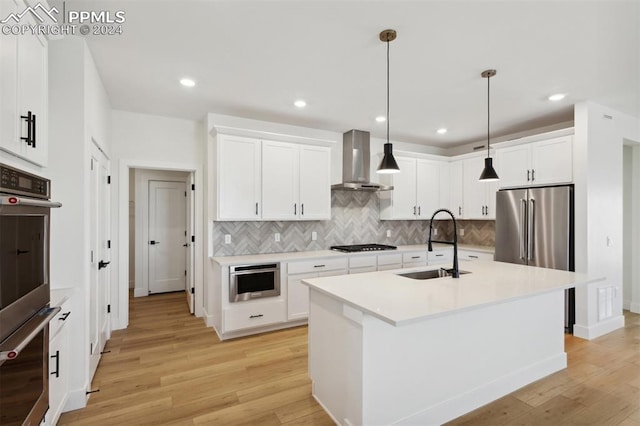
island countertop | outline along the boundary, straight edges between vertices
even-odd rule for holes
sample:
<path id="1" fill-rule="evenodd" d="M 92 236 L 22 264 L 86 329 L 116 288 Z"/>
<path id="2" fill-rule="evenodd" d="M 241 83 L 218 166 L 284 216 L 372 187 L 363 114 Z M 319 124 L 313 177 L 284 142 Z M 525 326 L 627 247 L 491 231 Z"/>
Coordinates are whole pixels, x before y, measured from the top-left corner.
<path id="1" fill-rule="evenodd" d="M 448 277 L 424 280 L 413 279 L 397 275 L 409 272 L 438 269 L 437 267 L 423 267 L 309 279 L 301 281 L 311 288 L 343 302 L 358 310 L 369 314 L 395 326 L 399 326 L 434 317 L 441 316 L 516 299 L 579 286 L 603 280 L 580 273 L 491 261 L 460 261 L 460 270 L 470 271 L 456 279 Z"/>

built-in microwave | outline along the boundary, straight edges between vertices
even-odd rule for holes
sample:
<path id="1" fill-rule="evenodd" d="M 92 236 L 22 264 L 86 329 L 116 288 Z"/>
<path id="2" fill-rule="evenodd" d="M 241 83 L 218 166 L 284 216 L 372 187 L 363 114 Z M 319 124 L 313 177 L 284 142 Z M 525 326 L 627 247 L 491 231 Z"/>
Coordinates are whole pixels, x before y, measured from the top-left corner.
<path id="1" fill-rule="evenodd" d="M 229 302 L 237 302 L 268 297 L 275 297 L 280 295 L 280 263 L 268 263 L 266 264 L 234 265 L 230 267 L 229 278 Z"/>

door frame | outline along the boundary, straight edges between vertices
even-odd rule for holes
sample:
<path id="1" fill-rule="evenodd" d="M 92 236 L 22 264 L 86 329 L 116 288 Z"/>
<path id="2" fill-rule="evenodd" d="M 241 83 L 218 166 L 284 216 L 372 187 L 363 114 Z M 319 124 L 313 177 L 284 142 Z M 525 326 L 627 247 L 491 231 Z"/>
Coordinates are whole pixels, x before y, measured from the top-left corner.
<path id="1" fill-rule="evenodd" d="M 135 175 L 135 266 L 135 276 L 134 297 L 145 297 L 149 295 L 150 288 L 149 281 L 149 246 L 146 242 L 150 240 L 149 233 L 149 202 L 150 198 L 149 185 L 150 181 L 172 181 L 184 183 L 185 189 L 190 179 L 190 173 L 186 172 L 171 170 L 144 169 L 134 168 L 136 170 Z M 184 177 L 171 177 L 165 174 L 167 172 L 176 172 L 185 173 Z M 186 205 L 187 201 L 187 197 L 185 197 L 185 211 L 188 210 Z"/>
<path id="2" fill-rule="evenodd" d="M 128 277 L 129 269 L 128 249 L 129 227 L 128 219 L 129 215 L 129 169 L 144 169 L 178 171 L 193 173 L 195 184 L 194 196 L 195 200 L 194 222 L 195 238 L 194 246 L 195 306 L 194 313 L 198 318 L 203 316 L 204 293 L 203 272 L 204 253 L 203 249 L 204 233 L 203 228 L 204 220 L 202 164 L 196 163 L 184 163 L 162 162 L 127 159 L 120 159 L 118 167 L 118 191 L 112 191 L 112 197 L 117 198 L 118 213 L 112 216 L 112 229 L 118 229 L 117 244 L 118 251 L 117 256 L 117 273 L 112 273 L 112 313 L 116 313 L 112 319 L 112 330 L 127 328 L 129 321 L 129 281 Z"/>

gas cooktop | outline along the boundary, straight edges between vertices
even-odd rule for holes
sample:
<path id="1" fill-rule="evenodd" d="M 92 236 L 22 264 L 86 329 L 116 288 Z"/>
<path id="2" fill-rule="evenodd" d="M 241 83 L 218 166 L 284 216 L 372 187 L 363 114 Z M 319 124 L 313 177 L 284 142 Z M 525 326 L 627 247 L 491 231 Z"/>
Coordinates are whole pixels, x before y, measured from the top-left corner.
<path id="1" fill-rule="evenodd" d="M 349 245 L 335 246 L 331 246 L 329 249 L 344 252 L 353 252 L 372 251 L 393 250 L 397 248 L 396 246 L 377 244 L 361 244 L 357 245 Z"/>

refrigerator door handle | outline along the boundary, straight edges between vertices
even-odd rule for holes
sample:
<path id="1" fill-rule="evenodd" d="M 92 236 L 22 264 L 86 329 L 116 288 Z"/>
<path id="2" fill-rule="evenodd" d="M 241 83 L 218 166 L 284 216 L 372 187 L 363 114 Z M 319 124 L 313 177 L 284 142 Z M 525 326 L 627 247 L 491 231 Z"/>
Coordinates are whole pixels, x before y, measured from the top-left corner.
<path id="1" fill-rule="evenodd" d="M 520 227 L 518 235 L 519 239 L 519 247 L 520 251 L 519 256 L 521 260 L 525 260 L 526 244 L 525 236 L 526 218 L 526 199 L 520 199 Z"/>
<path id="2" fill-rule="evenodd" d="M 529 212 L 528 217 L 529 215 L 528 226 L 528 260 L 530 261 L 534 259 L 534 255 L 535 245 L 534 241 L 535 223 L 535 199 L 531 198 L 529 202 Z"/>

